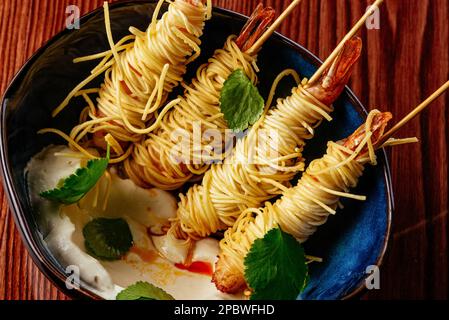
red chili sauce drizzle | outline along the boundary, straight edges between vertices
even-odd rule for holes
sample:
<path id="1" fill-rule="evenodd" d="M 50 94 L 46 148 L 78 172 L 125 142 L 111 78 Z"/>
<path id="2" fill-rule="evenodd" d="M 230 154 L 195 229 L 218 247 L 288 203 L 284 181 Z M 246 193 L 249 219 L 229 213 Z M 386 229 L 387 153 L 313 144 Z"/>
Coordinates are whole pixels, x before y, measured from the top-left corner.
<path id="1" fill-rule="evenodd" d="M 194 262 L 193 262 L 188 266 L 179 263 L 175 264 L 175 267 L 182 270 L 186 270 L 190 272 L 195 273 L 211 276 L 213 273 L 213 268 L 210 262 L 196 261 Z"/>

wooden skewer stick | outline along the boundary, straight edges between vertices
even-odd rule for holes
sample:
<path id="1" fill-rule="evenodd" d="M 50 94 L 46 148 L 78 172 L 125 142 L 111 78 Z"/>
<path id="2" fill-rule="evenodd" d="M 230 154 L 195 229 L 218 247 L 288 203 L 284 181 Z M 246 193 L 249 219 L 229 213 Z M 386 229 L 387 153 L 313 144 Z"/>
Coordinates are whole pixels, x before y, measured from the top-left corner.
<path id="1" fill-rule="evenodd" d="M 308 82 L 310 84 L 318 80 L 321 75 L 328 66 L 332 63 L 339 53 L 347 41 L 351 39 L 355 35 L 365 22 L 375 11 L 382 4 L 384 0 L 376 0 L 374 4 L 370 8 L 346 35 L 337 46 L 332 53 L 315 73 Z"/>
<path id="2" fill-rule="evenodd" d="M 275 21 L 262 35 L 247 51 L 248 54 L 252 54 L 259 50 L 260 48 L 279 26 L 295 8 L 295 7 L 299 5 L 302 0 L 294 0 L 282 13 Z"/>
<path id="3" fill-rule="evenodd" d="M 435 100 L 443 94 L 449 87 L 449 81 L 448 81 L 413 110 L 401 120 L 386 133 L 383 136 L 377 143 L 376 146 L 381 146 L 389 139 L 400 129 L 406 124 L 413 119 L 418 115 Z"/>

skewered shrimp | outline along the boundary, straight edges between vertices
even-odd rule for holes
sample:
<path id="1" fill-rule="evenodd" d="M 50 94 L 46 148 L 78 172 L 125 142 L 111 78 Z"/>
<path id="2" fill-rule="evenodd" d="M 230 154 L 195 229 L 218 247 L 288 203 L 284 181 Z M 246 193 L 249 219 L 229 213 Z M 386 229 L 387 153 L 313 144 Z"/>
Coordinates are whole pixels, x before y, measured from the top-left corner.
<path id="1" fill-rule="evenodd" d="M 207 63 L 200 67 L 190 86 L 185 86 L 185 95 L 179 98 L 177 102 L 169 112 L 163 117 L 159 128 L 148 135 L 148 139 L 141 143 L 135 145 L 132 155 L 124 163 L 125 172 L 136 184 L 146 187 L 151 185 L 166 190 L 173 190 L 180 187 L 194 176 L 203 174 L 209 167 L 210 162 L 206 163 L 204 152 L 209 149 L 201 144 L 200 150 L 194 150 L 194 140 L 195 124 L 202 130 L 212 128 L 218 130 L 224 142 L 228 138 L 226 131 L 228 126 L 220 110 L 220 92 L 225 81 L 233 71 L 241 68 L 254 85 L 257 81 L 257 75 L 258 69 L 256 65 L 257 53 L 251 55 L 244 52 L 241 48 L 249 48 L 261 33 L 267 28 L 274 18 L 274 10 L 270 8 L 263 8 L 259 5 L 238 37 L 230 36 L 222 49 L 217 50 Z M 178 137 L 173 136 L 177 131 L 185 135 L 185 146 L 188 150 L 187 159 L 177 158 L 173 154 L 178 145 Z M 221 160 L 225 155 L 215 153 L 207 160 Z"/>
<path id="2" fill-rule="evenodd" d="M 99 147 L 105 147 L 104 137 L 109 133 L 115 141 L 114 149 L 117 154 L 120 147 L 127 147 L 129 142 L 137 142 L 141 140 L 142 135 L 148 131 L 147 125 L 153 121 L 157 110 L 163 105 L 172 89 L 178 85 L 186 71 L 186 65 L 200 55 L 200 39 L 211 4 L 205 5 L 203 1 L 185 0 L 176 0 L 170 3 L 168 10 L 159 21 L 157 16 L 165 0 L 160 0 L 156 7 L 151 24 L 145 32 L 140 31 L 135 28 L 130 28 L 132 35 L 124 38 L 117 43 L 113 43 L 109 22 L 109 10 L 105 3 L 105 17 L 107 34 L 112 50 L 103 54 L 75 59 L 75 62 L 88 60 L 97 56 L 103 58 L 99 65 L 92 71 L 92 75 L 72 92 L 52 114 L 57 115 L 68 103 L 74 95 L 83 95 L 89 105 L 82 113 L 79 125 L 73 128 L 70 137 L 77 143 L 84 140 L 89 132 L 93 134 L 93 144 Z M 99 89 L 80 90 L 82 86 L 105 71 L 105 80 Z M 97 105 L 89 98 L 88 93 L 98 93 Z"/>
<path id="3" fill-rule="evenodd" d="M 374 145 L 382 138 L 386 125 L 393 115 L 375 110 L 370 113 L 366 122 L 348 138 L 336 143 L 329 141 L 327 152 L 325 156 L 312 162 L 296 186 L 285 191 L 280 199 L 273 204 L 268 202 L 264 208 L 254 208 L 244 211 L 234 226 L 226 231 L 223 239 L 220 244 L 221 253 L 217 262 L 213 280 L 219 290 L 225 292 L 236 292 L 245 286 L 243 261 L 252 244 L 256 239 L 261 238 L 270 230 L 278 226 L 284 231 L 292 235 L 300 242 L 306 241 L 316 230 L 320 226 L 326 222 L 330 214 L 335 214 L 340 198 L 346 197 L 364 200 L 364 197 L 348 194 L 349 189 L 356 186 L 366 164 L 370 162 L 375 165 Z"/>
<path id="4" fill-rule="evenodd" d="M 299 170 L 303 170 L 304 162 L 301 154 L 306 141 L 314 136 L 314 128 L 320 124 L 323 119 L 331 120 L 329 113 L 333 111 L 332 104 L 341 93 L 349 78 L 353 67 L 360 55 L 362 43 L 358 37 L 346 42 L 344 47 L 333 63 L 316 84 L 300 85 L 292 90 L 292 95 L 279 102 L 276 108 L 272 110 L 254 126 L 248 136 L 238 141 L 233 155 L 227 158 L 223 164 L 215 164 L 205 175 L 202 184 L 191 187 L 185 195 L 181 195 L 177 217 L 172 224 L 172 230 L 178 238 L 198 239 L 232 226 L 242 211 L 251 207 L 257 207 L 266 201 L 278 195 L 285 189 L 290 186 L 289 182 Z M 267 132 L 267 139 L 258 141 L 262 132 Z M 255 154 L 254 161 L 250 160 L 252 152 Z"/>

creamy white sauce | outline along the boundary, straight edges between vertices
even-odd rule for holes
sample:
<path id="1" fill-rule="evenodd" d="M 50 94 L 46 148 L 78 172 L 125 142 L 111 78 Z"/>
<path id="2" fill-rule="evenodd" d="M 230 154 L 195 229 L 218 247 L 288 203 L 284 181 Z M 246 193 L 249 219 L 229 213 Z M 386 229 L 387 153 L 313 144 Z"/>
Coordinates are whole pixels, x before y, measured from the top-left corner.
<path id="1" fill-rule="evenodd" d="M 75 265 L 79 267 L 81 279 L 86 283 L 88 288 L 105 299 L 115 299 L 116 294 L 126 287 L 138 281 L 146 281 L 160 287 L 177 299 L 234 299 L 242 297 L 223 294 L 217 290 L 208 275 L 197 274 L 176 268 L 174 263 L 181 263 L 186 260 L 188 247 L 184 242 L 165 236 L 149 236 L 146 229 L 159 230 L 168 224 L 168 219 L 176 216 L 177 202 L 172 194 L 158 189 L 144 189 L 137 186 L 130 180 L 123 180 L 111 172 L 111 180 L 109 198 L 105 199 L 106 180 L 103 176 L 96 189 L 95 188 L 77 204 L 66 206 L 59 206 L 40 197 L 38 193 L 55 187 L 61 178 L 67 177 L 83 164 L 77 157 L 56 156 L 55 153 L 74 153 L 65 146 L 50 146 L 35 156 L 29 163 L 26 170 L 30 197 L 35 210 L 39 215 L 39 225 L 49 249 L 58 261 L 64 266 Z M 123 218 L 128 222 L 133 237 L 134 247 L 121 261 L 99 261 L 86 253 L 82 231 L 85 224 L 95 217 Z M 191 261 L 200 261 L 209 263 L 214 266 L 219 249 L 217 240 L 209 238 L 196 242 Z"/>

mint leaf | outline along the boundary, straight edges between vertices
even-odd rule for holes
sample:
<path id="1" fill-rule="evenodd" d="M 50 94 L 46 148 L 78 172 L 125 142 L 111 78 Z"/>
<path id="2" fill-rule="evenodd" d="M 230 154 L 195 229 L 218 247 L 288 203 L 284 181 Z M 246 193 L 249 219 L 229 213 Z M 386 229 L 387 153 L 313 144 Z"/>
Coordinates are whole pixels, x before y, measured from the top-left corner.
<path id="1" fill-rule="evenodd" d="M 249 252 L 246 256 L 244 261 L 246 282 L 253 291 L 251 298 L 253 300 L 289 300 L 296 299 L 300 292 L 305 288 L 308 275 L 308 270 L 304 250 L 294 237 L 284 232 L 279 228 L 274 228 L 267 233 L 264 238 L 255 240 Z"/>
<path id="2" fill-rule="evenodd" d="M 61 180 L 56 188 L 46 191 L 40 193 L 40 196 L 52 201 L 58 202 L 64 204 L 69 205 L 77 202 L 85 196 L 96 184 L 106 170 L 110 159 L 110 155 L 109 144 L 108 146 L 106 158 L 95 159 L 88 161 L 86 167 L 78 168 L 75 173 L 66 178 Z"/>
<path id="3" fill-rule="evenodd" d="M 256 87 L 250 81 L 242 70 L 238 69 L 231 74 L 225 82 L 221 91 L 220 100 L 220 107 L 226 121 L 227 121 L 229 128 L 235 131 L 243 131 L 258 120 L 262 114 L 264 109 L 264 101 Z"/>
<path id="4" fill-rule="evenodd" d="M 171 295 L 167 293 L 162 289 L 155 286 L 147 282 L 140 281 L 128 287 L 116 295 L 116 300 L 175 300 Z"/>
<path id="5" fill-rule="evenodd" d="M 126 221 L 120 218 L 116 219 L 100 218 L 96 218 L 85 225 L 83 229 L 83 235 L 85 239 L 85 246 L 88 252 L 95 257 L 102 260 L 118 260 L 129 251 L 133 243 L 132 235 L 129 227 Z"/>

